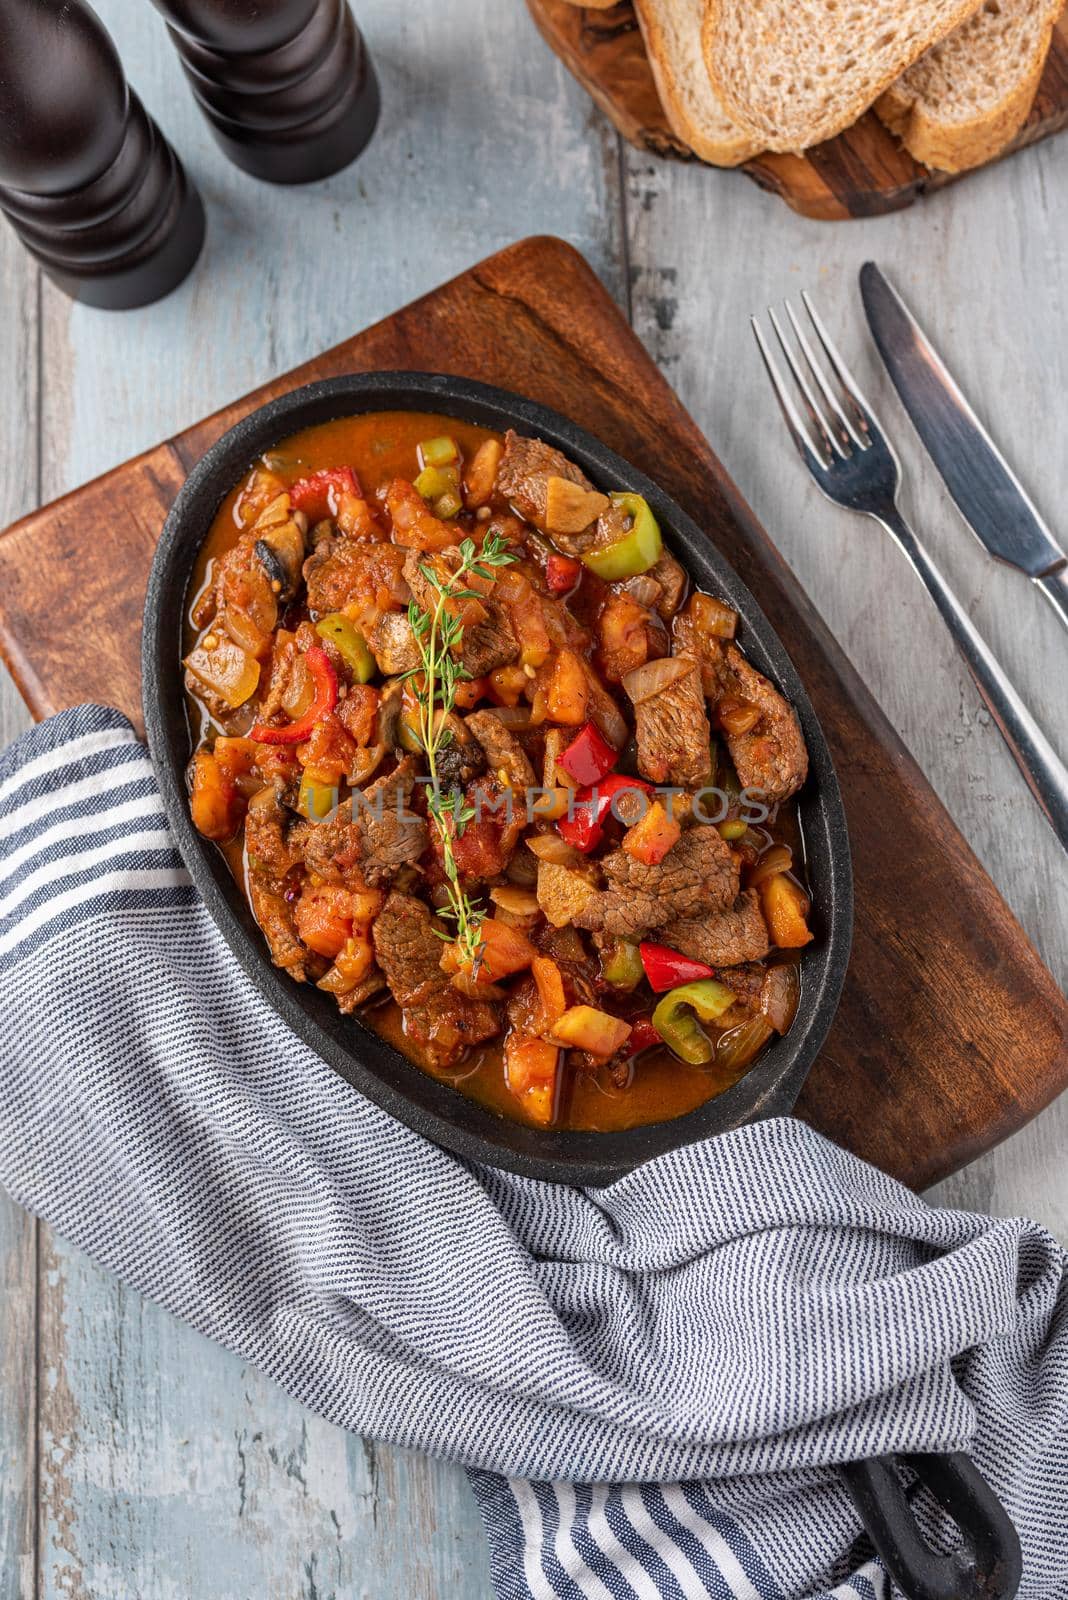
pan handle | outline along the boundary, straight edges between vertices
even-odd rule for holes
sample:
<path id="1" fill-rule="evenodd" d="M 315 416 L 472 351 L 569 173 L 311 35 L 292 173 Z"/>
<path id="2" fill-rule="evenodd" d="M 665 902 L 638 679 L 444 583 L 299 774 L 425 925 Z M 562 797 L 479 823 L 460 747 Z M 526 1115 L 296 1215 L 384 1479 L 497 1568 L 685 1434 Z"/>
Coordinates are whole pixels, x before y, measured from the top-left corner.
<path id="1" fill-rule="evenodd" d="M 886 1456 L 841 1465 L 838 1469 L 852 1497 L 867 1532 L 890 1575 L 909 1600 L 1013 1600 L 1022 1577 L 1022 1555 L 1018 1535 L 1003 1506 L 968 1455 L 959 1452 L 950 1454 L 907 1454 L 900 1457 Z M 923 1537 L 894 1466 L 898 1459 L 910 1468 L 959 1528 L 962 1538 L 956 1549 L 945 1555 L 935 1552 Z"/>

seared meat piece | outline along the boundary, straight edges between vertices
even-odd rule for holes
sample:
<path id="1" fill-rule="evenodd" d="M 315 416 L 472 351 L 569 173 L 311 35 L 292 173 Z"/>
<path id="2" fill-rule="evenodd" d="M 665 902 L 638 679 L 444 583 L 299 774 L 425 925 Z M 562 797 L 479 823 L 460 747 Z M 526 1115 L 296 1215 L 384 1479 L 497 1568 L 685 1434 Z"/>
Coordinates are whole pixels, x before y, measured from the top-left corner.
<path id="1" fill-rule="evenodd" d="M 427 828 L 424 819 L 406 810 L 420 766 L 414 756 L 405 757 L 392 774 L 378 779 L 364 790 L 360 802 L 353 797 L 340 806 L 332 818 L 309 829 L 304 857 L 308 868 L 328 882 L 339 882 L 353 888 L 387 886 L 401 867 L 419 860 L 427 845 Z"/>
<path id="2" fill-rule="evenodd" d="M 251 874 L 280 882 L 291 869 L 302 861 L 306 841 L 311 825 L 288 807 L 283 800 L 287 789 L 281 778 L 261 790 L 250 801 L 245 826 L 245 845 Z"/>
<path id="3" fill-rule="evenodd" d="M 693 657 L 675 657 L 676 677 L 664 686 L 657 687 L 658 663 L 653 663 L 629 673 L 622 682 L 635 705 L 638 769 L 650 782 L 695 788 L 708 784 L 711 774 L 711 730 L 706 712 L 699 664 Z"/>
<path id="4" fill-rule="evenodd" d="M 436 756 L 436 764 L 439 780 L 443 789 L 464 788 L 486 769 L 486 755 L 482 746 L 466 726 L 464 720 L 454 713 L 450 713 L 446 720 L 449 736 L 441 741 Z"/>
<path id="5" fill-rule="evenodd" d="M 379 670 L 385 677 L 396 677 L 421 667 L 421 657 L 417 641 L 406 613 L 397 611 L 387 611 L 380 615 L 367 635 L 367 642 L 375 658 Z"/>
<path id="6" fill-rule="evenodd" d="M 352 990 L 345 994 L 339 994 L 335 996 L 338 1009 L 345 1015 L 351 1014 L 367 1001 L 387 988 L 385 977 L 378 968 L 374 967 Z"/>
<path id="7" fill-rule="evenodd" d="M 321 615 L 354 603 L 377 604 L 384 610 L 390 605 L 406 605 L 409 597 L 408 587 L 402 576 L 406 551 L 392 544 L 357 540 L 341 536 L 321 540 L 304 564 L 303 573 L 307 589 L 307 604 L 314 614 Z"/>
<path id="8" fill-rule="evenodd" d="M 673 922 L 662 930 L 662 941 L 683 954 L 716 967 L 729 967 L 762 960 L 769 952 L 769 939 L 756 890 L 749 889 L 742 892 L 730 908 L 705 917 Z M 702 832 L 714 833 L 715 829 L 701 829 Z"/>
<path id="9" fill-rule="evenodd" d="M 761 717 L 748 733 L 727 737 L 727 745 L 742 787 L 761 792 L 761 797 L 773 804 L 787 799 L 803 786 L 808 770 L 808 755 L 796 713 L 775 687 L 752 666 L 733 643 L 728 643 L 723 653 L 724 665 L 719 675 L 721 695 L 732 694 L 759 708 Z"/>
<path id="10" fill-rule="evenodd" d="M 279 886 L 267 875 L 250 871 L 248 880 L 251 905 L 258 924 L 269 946 L 273 963 L 287 971 L 289 975 L 298 981 L 304 981 L 308 975 L 307 964 L 311 954 L 301 942 L 295 932 L 292 907 L 286 900 Z"/>
<path id="11" fill-rule="evenodd" d="M 535 775 L 529 760 L 518 739 L 491 710 L 479 710 L 465 718 L 465 726 L 482 748 L 489 777 L 497 781 L 501 789 L 512 791 L 512 818 L 507 822 L 503 805 L 499 814 L 502 820 L 501 849 L 506 860 L 510 857 L 526 824 L 527 791 L 535 786 Z M 486 798 L 496 802 L 497 798 L 487 784 Z"/>
<path id="12" fill-rule="evenodd" d="M 556 929 L 577 923 L 581 912 L 599 898 L 599 893 L 589 874 L 544 861 L 538 861 L 537 900 L 548 922 Z"/>
<path id="13" fill-rule="evenodd" d="M 713 826 L 697 826 L 686 831 L 658 865 L 649 866 L 639 862 L 622 849 L 610 853 L 600 864 L 608 880 L 608 888 L 579 911 L 574 919 L 577 926 L 625 937 L 664 927 L 682 918 L 712 915 L 734 903 L 739 887 L 738 859 Z M 674 944 L 665 934 L 663 942 Z"/>
<path id="14" fill-rule="evenodd" d="M 549 532 L 560 549 L 572 555 L 580 554 L 597 542 L 595 525 L 599 510 L 597 502 L 590 502 L 590 517 L 585 529 L 570 533 L 562 529 L 549 530 L 546 518 L 550 479 L 561 479 L 591 494 L 595 493 L 593 486 L 578 467 L 557 450 L 540 440 L 520 437 L 509 429 L 497 474 L 496 489 L 520 515 L 544 532 Z M 600 496 L 600 507 L 605 504 Z"/>
<path id="15" fill-rule="evenodd" d="M 444 946 L 427 905 L 415 897 L 392 892 L 374 923 L 372 932 L 377 960 L 393 995 L 403 1011 L 405 1033 L 431 1066 L 440 1069 L 454 1066 L 468 1048 L 496 1035 L 500 1023 L 495 1007 L 483 1001 L 472 1000 L 461 994 L 441 970 L 440 961 Z"/>
<path id="16" fill-rule="evenodd" d="M 661 592 L 655 603 L 656 610 L 665 621 L 670 621 L 677 611 L 687 587 L 687 574 L 679 562 L 666 549 L 646 575 L 658 583 Z"/>
<path id="17" fill-rule="evenodd" d="M 480 602 L 488 614 L 484 620 L 464 628 L 459 644 L 452 652 L 463 664 L 472 678 L 478 678 L 517 659 L 520 648 L 508 619 L 501 607 L 495 603 L 491 595 Z M 404 575 L 413 595 L 424 611 L 432 612 L 437 602 L 437 593 L 419 568 L 427 560 L 422 553 L 412 550 L 404 564 Z M 458 549 L 450 548 L 439 553 L 437 559 L 446 563 L 453 571 L 461 560 Z"/>

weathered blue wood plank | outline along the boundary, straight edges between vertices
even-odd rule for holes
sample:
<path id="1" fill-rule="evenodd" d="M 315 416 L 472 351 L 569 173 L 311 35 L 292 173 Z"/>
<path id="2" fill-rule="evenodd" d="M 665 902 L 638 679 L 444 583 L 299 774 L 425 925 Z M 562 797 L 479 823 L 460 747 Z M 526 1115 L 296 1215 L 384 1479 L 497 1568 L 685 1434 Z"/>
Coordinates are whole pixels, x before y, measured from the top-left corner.
<path id="1" fill-rule="evenodd" d="M 322 185 L 295 191 L 256 184 L 223 161 L 193 106 L 159 20 L 148 6 L 96 0 L 134 83 L 201 185 L 209 210 L 208 246 L 194 276 L 164 304 L 115 317 L 87 311 L 45 288 L 43 330 L 43 498 L 57 494 L 330 344 L 518 236 L 549 228 L 574 240 L 618 294 L 622 292 L 616 141 L 537 39 L 522 7 L 470 0 L 462 15 L 424 0 L 399 9 L 391 0 L 366 0 L 357 8 L 383 82 L 384 115 L 375 143 L 356 167 Z M 263 1600 L 365 1595 L 376 1600 L 485 1600 L 491 1591 L 477 1512 L 461 1472 L 403 1452 L 367 1446 L 314 1419 L 255 1373 L 129 1292 L 46 1231 L 41 1292 L 41 1600 L 88 1596 L 95 1600 Z"/>
<path id="2" fill-rule="evenodd" d="M 34 1572 L 35 1377 L 35 1282 L 36 1224 L 0 1191 L 0 1600 L 18 1600 L 33 1594 Z M 9 380 L 0 385 L 0 526 L 31 508 L 38 498 L 36 437 L 38 304 L 36 268 L 5 227 L 0 235 L 0 370 Z M 0 747 L 20 732 L 29 720 L 20 700 L 0 668 Z"/>

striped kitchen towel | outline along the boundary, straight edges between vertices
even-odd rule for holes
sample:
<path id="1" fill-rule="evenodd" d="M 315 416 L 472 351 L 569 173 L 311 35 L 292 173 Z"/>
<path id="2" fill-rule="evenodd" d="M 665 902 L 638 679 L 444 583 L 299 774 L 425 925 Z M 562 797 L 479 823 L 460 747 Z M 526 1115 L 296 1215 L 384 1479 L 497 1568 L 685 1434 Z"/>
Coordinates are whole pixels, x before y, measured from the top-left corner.
<path id="1" fill-rule="evenodd" d="M 1039 1225 L 928 1208 L 920 1199 L 792 1119 L 772 1120 L 656 1160 L 602 1192 L 551 1186 L 460 1161 L 401 1126 L 349 1088 L 284 1027 L 231 957 L 174 853 L 145 750 L 119 714 L 91 706 L 62 714 L 26 735 L 0 759 L 0 1184 L 128 1283 L 261 1368 L 300 1401 L 341 1426 L 464 1462 L 483 1510 L 500 1600 L 885 1599 L 890 1587 L 829 1464 L 893 1450 L 969 1448 L 1021 1528 L 1027 1600 L 1068 1596 L 1068 1323 L 1064 1255 Z"/>

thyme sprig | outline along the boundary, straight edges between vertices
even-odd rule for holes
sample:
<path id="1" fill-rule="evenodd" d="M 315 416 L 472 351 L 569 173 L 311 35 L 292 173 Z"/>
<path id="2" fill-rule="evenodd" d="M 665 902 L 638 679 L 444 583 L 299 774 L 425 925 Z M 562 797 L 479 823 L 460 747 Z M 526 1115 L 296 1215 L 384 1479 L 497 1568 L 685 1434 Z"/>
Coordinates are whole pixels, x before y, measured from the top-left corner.
<path id="1" fill-rule="evenodd" d="M 428 564 L 420 564 L 420 571 L 436 597 L 432 610 L 423 609 L 414 598 L 409 602 L 408 617 L 419 651 L 421 665 L 408 674 L 414 681 L 418 715 L 418 734 L 427 759 L 429 780 L 428 811 L 441 841 L 448 902 L 442 913 L 455 924 L 457 942 L 463 962 L 475 970 L 479 956 L 481 915 L 461 887 L 452 842 L 475 816 L 475 810 L 457 790 L 442 792 L 436 758 L 452 737 L 446 721 L 454 706 L 458 685 L 472 676 L 457 655 L 465 633 L 462 621 L 449 608 L 451 602 L 483 598 L 462 581 L 469 575 L 491 581 L 495 570 L 514 562 L 516 555 L 496 531 L 489 532 L 480 550 L 470 537 L 459 544 L 460 561 L 454 573 L 444 577 Z"/>

